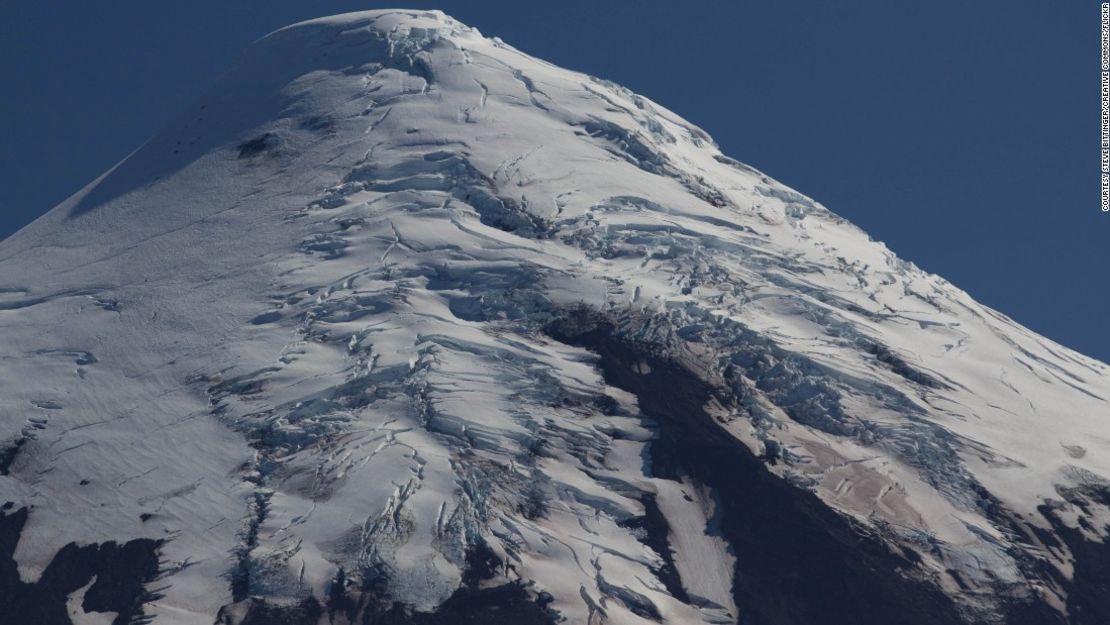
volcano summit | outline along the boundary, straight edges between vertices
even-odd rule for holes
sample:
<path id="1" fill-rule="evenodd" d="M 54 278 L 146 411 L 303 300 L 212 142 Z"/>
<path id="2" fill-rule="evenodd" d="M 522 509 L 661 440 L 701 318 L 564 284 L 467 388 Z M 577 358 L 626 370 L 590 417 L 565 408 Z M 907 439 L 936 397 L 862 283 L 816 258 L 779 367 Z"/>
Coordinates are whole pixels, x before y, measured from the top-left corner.
<path id="1" fill-rule="evenodd" d="M 574 624 L 929 625 L 1110 623 L 1110 372 L 1105 365 L 1040 337 L 934 275 L 923 272 L 824 207 L 720 152 L 705 132 L 651 101 L 610 82 L 552 66 L 437 12 L 373 11 L 298 23 L 262 38 L 197 104 L 117 166 L 0 246 L 0 620 L 13 624 Z"/>

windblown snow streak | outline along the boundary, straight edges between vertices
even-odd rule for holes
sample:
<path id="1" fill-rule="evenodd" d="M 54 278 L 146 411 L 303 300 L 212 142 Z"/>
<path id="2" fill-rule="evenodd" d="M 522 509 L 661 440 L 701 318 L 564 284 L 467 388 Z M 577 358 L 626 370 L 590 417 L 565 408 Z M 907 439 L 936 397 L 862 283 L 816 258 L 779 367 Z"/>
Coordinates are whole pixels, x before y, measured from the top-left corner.
<path id="1" fill-rule="evenodd" d="M 1110 622 L 1110 403 L 1108 368 L 1032 333 L 935 276 L 924 273 L 816 203 L 720 153 L 706 134 L 663 108 L 614 84 L 545 64 L 436 12 L 376 11 L 311 21 L 271 33 L 172 126 L 81 192 L 0 246 L 0 503 L 0 606 L 23 606 L 12 623 L 53 622 L 260 623 L 497 623 L 1018 624 Z M 55 563 L 79 557 L 85 568 L 61 580 Z"/>

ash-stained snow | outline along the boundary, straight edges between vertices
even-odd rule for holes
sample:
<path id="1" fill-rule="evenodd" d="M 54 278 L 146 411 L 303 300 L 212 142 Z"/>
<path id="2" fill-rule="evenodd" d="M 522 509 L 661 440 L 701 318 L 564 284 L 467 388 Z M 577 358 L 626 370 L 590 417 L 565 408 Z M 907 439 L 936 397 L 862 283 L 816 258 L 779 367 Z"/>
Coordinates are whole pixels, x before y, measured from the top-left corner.
<path id="1" fill-rule="evenodd" d="M 1091 560 L 1110 523 L 1110 379 L 1105 365 L 1044 339 L 909 263 L 817 203 L 719 152 L 708 135 L 660 106 L 617 85 L 541 62 L 436 12 L 374 11 L 304 22 L 262 38 L 204 98 L 126 160 L 0 247 L 0 500 L 31 511 L 14 555 L 22 581 L 33 583 L 65 545 L 156 539 L 162 568 L 142 611 L 156 623 L 237 622 L 262 604 L 309 613 L 349 593 L 362 616 L 381 606 L 431 614 L 487 591 L 525 617 L 577 623 L 746 622 L 745 574 L 765 565 L 742 558 L 721 492 L 678 459 L 661 473 L 654 440 L 668 431 L 641 411 L 637 394 L 601 372 L 598 353 L 573 337 L 605 328 L 613 345 L 633 345 L 647 355 L 630 370 L 645 377 L 662 362 L 690 373 L 715 393 L 700 409 L 709 427 L 759 461 L 758 468 L 827 508 L 890 553 L 913 553 L 897 574 L 950 598 L 954 622 L 1010 622 L 1012 606 L 1040 605 L 1046 622 L 1096 623 L 1109 602 Z M 799 622 L 785 610 L 760 622 Z"/>

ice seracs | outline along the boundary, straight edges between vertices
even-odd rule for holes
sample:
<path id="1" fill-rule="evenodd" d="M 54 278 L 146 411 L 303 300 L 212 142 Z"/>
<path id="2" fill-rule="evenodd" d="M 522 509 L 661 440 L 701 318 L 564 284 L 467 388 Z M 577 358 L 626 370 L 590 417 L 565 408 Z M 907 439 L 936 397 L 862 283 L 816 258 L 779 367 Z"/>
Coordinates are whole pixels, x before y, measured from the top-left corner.
<path id="1" fill-rule="evenodd" d="M 65 610 L 87 584 L 81 610 L 102 615 L 91 575 L 53 583 L 47 572 L 69 545 L 140 544 L 160 562 L 111 602 L 155 623 L 453 623 L 492 617 L 511 623 L 1101 623 L 1110 617 L 1105 538 L 1110 507 L 1110 382 L 1105 365 L 1044 339 L 917 268 L 815 202 L 721 153 L 705 132 L 624 87 L 536 60 L 437 11 L 372 11 L 310 21 L 268 34 L 178 121 L 77 195 L 0 245 L 0 501 L 10 502 L 2 521 L 21 585 L 46 580 L 42 603 Z M 0 602 L 30 592 L 0 575 Z"/>

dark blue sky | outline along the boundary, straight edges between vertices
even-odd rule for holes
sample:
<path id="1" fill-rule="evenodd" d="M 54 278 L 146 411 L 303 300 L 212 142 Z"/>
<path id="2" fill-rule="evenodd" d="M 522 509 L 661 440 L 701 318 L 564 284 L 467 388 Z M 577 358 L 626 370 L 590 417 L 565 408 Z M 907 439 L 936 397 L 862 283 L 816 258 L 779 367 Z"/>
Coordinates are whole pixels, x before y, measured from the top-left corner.
<path id="1" fill-rule="evenodd" d="M 439 0 L 439 4 L 265 0 L 195 0 L 191 2 L 6 0 L 0 6 L 0 70 L 5 86 L 0 102 L 0 236 L 7 236 L 94 178 L 148 138 L 200 93 L 254 39 L 285 24 L 326 14 L 390 6 L 441 8 L 470 25 L 557 64 L 614 80 L 659 102 L 710 132 L 728 154 L 751 164 L 830 207 L 923 268 L 941 274 L 979 299 L 1053 339 L 1110 362 L 1110 216 L 1099 213 L 1097 193 L 1098 85 L 1098 3 L 1092 1 L 818 0 L 703 1 L 565 0 L 551 2 Z"/>

